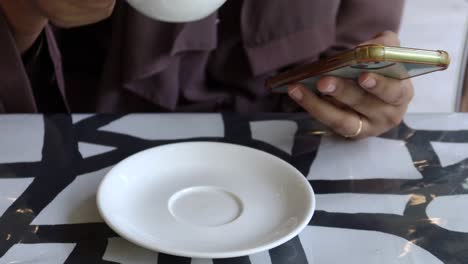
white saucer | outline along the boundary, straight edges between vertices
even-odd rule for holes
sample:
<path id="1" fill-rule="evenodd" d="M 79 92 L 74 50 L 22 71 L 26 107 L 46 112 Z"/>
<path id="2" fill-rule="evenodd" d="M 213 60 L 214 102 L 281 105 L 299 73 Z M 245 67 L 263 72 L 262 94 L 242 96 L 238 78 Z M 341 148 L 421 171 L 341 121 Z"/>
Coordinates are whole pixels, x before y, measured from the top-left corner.
<path id="1" fill-rule="evenodd" d="M 173 255 L 198 258 L 228 258 L 248 255 L 276 247 L 296 236 L 309 223 L 315 208 L 315 200 L 313 191 L 309 183 L 301 173 L 288 163 L 270 154 L 250 148 L 231 144 L 208 142 L 194 142 L 167 145 L 146 150 L 129 157 L 118 164 L 107 174 L 100 184 L 97 196 L 97 204 L 101 215 L 105 221 L 113 230 L 126 239 L 148 249 Z"/>

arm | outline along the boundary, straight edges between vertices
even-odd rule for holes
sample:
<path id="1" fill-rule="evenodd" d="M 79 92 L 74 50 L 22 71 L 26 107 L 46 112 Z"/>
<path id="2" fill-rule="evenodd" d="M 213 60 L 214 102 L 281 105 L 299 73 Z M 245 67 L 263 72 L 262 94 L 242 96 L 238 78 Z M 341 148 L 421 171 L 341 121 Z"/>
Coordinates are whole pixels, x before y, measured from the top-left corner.
<path id="1" fill-rule="evenodd" d="M 355 138 L 362 138 L 380 135 L 400 124 L 414 93 L 414 89 L 410 80 L 397 80 L 370 73 L 364 73 L 356 80 L 345 79 L 328 76 L 321 79 L 317 84 L 318 89 L 322 94 L 326 95 L 325 99 L 316 95 L 301 85 L 294 85 L 289 88 L 289 95 L 312 116 L 328 126 L 338 134 Z M 338 14 L 336 44 L 323 54 L 329 54 L 358 45 L 363 42 L 381 44 L 392 46 L 399 46 L 398 36 L 393 32 L 398 30 L 403 4 L 402 0 L 395 1 L 359 0 L 343 0 Z"/>
<path id="2" fill-rule="evenodd" d="M 64 100 L 64 86 L 60 54 L 54 35 L 49 25 L 49 21 L 55 25 L 66 28 L 75 27 L 91 24 L 102 20 L 110 16 L 114 7 L 115 0 L 88 1 L 62 0 L 0 0 L 0 59 L 0 100 L 3 110 L 9 112 L 17 112 L 56 111 L 57 107 L 49 108 L 51 104 L 61 105 Z"/>
<path id="3" fill-rule="evenodd" d="M 36 112 L 36 108 L 34 99 L 26 71 L 23 65 L 21 55 L 16 45 L 16 41 L 4 15 L 3 14 L 2 9 L 0 9 L 0 88 L 0 103 L 2 106 L 0 110 L 6 112 Z"/>
<path id="4" fill-rule="evenodd" d="M 0 8 L 3 10 L 4 16 L 8 24 L 17 47 L 21 54 L 25 53 L 35 42 L 48 22 L 47 18 L 41 15 L 32 5 L 33 1 L 27 0 L 0 0 Z"/>
<path id="5" fill-rule="evenodd" d="M 28 49 L 21 53 L 18 46 L 17 38 L 14 37 L 14 32 L 0 8 L 0 56 L 3 60 L 0 60 L 0 99 L 2 106 L 0 112 L 20 113 L 41 112 L 63 112 L 67 110 L 62 97 L 64 89 L 63 77 L 61 69 L 61 63 L 60 54 L 56 44 L 54 35 L 48 25 L 41 31 L 32 44 L 28 44 Z"/>
<path id="6" fill-rule="evenodd" d="M 322 56 L 326 56 L 350 49 L 361 43 L 367 41 L 382 32 L 387 31 L 399 32 L 399 29 L 405 0 L 394 0 L 390 1 L 380 0 L 342 0 L 339 9 L 336 20 L 336 39 L 334 45 L 329 48 Z"/>

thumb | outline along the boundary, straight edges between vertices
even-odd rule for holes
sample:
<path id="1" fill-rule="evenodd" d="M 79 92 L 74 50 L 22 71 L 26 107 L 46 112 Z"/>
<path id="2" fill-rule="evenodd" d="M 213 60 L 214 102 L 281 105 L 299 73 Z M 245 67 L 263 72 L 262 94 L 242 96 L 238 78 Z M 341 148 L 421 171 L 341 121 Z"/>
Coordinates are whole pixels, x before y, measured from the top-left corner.
<path id="1" fill-rule="evenodd" d="M 400 46 L 400 41 L 398 36 L 395 32 L 389 31 L 384 31 L 374 36 L 373 39 L 369 40 L 358 45 L 359 46 L 374 44 L 378 44 L 388 46 L 396 46 L 396 47 Z"/>

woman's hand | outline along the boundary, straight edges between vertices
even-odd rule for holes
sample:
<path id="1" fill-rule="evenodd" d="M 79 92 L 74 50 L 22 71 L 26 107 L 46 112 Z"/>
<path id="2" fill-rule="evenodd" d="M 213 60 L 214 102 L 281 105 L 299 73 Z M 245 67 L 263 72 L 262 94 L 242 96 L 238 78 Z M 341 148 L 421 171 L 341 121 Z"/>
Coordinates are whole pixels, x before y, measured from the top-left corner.
<path id="1" fill-rule="evenodd" d="M 399 80 L 388 78 L 372 73 L 363 73 L 357 81 L 326 76 L 322 78 L 317 85 L 318 90 L 328 98 L 319 97 L 302 85 L 293 85 L 289 87 L 289 95 L 313 117 L 344 137 L 355 138 L 359 139 L 383 134 L 392 128 L 400 124 L 411 100 L 415 91 L 410 80 Z M 398 36 L 392 32 L 384 32 L 364 44 L 381 44 L 391 46 L 399 46 Z"/>

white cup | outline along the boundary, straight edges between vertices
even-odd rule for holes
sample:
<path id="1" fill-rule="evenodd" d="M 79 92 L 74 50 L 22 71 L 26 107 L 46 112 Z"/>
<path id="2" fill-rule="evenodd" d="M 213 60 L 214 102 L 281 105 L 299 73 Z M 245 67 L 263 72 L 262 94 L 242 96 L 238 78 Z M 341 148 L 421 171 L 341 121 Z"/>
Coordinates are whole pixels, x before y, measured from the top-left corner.
<path id="1" fill-rule="evenodd" d="M 222 6 L 226 0 L 126 0 L 130 5 L 139 12 L 151 18 L 166 22 L 173 22 L 177 23 L 197 21 L 210 15 Z"/>

